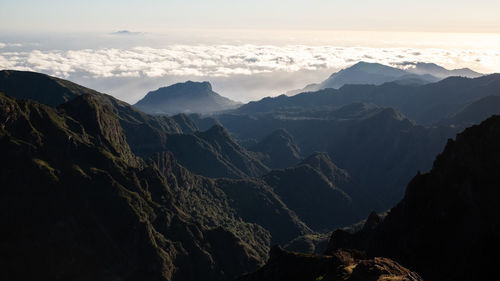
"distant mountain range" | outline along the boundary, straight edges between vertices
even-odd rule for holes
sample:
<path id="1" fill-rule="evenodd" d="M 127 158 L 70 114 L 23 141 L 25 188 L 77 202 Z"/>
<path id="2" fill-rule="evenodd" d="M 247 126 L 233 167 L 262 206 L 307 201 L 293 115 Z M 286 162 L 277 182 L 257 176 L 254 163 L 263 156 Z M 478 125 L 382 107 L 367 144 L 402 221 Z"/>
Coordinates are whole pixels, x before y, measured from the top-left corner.
<path id="1" fill-rule="evenodd" d="M 461 69 L 449 70 L 432 63 L 406 63 L 401 65 L 405 69 L 392 67 L 377 63 L 359 62 L 352 66 L 341 70 L 333 74 L 326 80 L 318 84 L 311 84 L 302 89 L 286 92 L 290 96 L 305 92 L 312 92 L 328 88 L 338 89 L 345 85 L 352 84 L 375 85 L 380 85 L 384 83 L 391 82 L 403 85 L 421 85 L 438 81 L 447 77 L 456 76 L 475 78 L 483 75 L 466 68 Z"/>
<path id="2" fill-rule="evenodd" d="M 149 93 L 135 104 L 136 107 L 145 112 L 151 114 L 162 114 L 171 115 L 181 113 L 195 113 L 208 114 L 236 108 L 241 104 L 220 95 L 212 90 L 212 85 L 208 82 L 198 82 L 188 81 L 184 83 L 178 83 L 167 87 L 163 87 Z"/>
<path id="3" fill-rule="evenodd" d="M 304 109 L 309 110 L 315 108 L 339 107 L 358 102 L 375 104 L 380 106 L 397 108 L 404 114 L 418 123 L 428 125 L 433 124 L 451 116 L 468 104 L 476 100 L 487 96 L 500 94 L 500 74 L 492 74 L 476 78 L 450 77 L 437 82 L 424 85 L 402 85 L 394 82 L 390 82 L 379 85 L 346 85 L 338 89 L 326 89 L 315 92 L 308 92 L 289 97 L 284 95 L 272 98 L 265 98 L 259 101 L 251 102 L 240 107 L 233 113 L 244 114 L 260 114 L 268 112 L 286 111 Z"/>

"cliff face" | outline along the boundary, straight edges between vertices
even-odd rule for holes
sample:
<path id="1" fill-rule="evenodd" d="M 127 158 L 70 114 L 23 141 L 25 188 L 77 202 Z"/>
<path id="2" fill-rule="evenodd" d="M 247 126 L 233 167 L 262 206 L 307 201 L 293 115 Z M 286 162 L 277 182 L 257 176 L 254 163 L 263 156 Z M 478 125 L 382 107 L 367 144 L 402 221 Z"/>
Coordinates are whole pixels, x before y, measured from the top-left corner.
<path id="1" fill-rule="evenodd" d="M 500 248 L 500 223 L 497 217 L 499 213 L 497 199 L 500 195 L 498 187 L 500 183 L 500 116 L 494 116 L 480 124 L 467 129 L 456 137 L 455 141 L 450 140 L 443 152 L 436 158 L 432 170 L 428 173 L 416 176 L 409 184 L 404 199 L 392 209 L 384 221 L 371 229 L 364 229 L 354 234 L 338 231 L 334 232 L 327 252 L 331 253 L 340 248 L 354 248 L 366 251 L 369 255 L 385 256 L 390 257 L 418 272 L 427 280 L 479 280 L 484 277 L 495 276 L 496 260 L 491 258 L 497 255 Z"/>

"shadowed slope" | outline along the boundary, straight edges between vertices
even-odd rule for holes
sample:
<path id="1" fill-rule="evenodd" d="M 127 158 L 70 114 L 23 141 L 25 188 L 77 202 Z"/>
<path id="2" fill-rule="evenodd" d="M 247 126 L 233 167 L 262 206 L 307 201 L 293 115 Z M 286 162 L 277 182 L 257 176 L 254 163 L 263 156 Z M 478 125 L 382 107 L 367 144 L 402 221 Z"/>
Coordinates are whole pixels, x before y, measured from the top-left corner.
<path id="1" fill-rule="evenodd" d="M 390 257 L 419 272 L 427 280 L 481 280 L 495 276 L 496 260 L 491 258 L 497 254 L 500 249 L 500 226 L 497 218 L 498 206 L 496 199 L 500 196 L 498 186 L 500 182 L 500 117 L 495 116 L 476 126 L 470 127 L 456 137 L 455 141 L 450 140 L 443 152 L 436 158 L 433 168 L 429 173 L 418 175 L 409 183 L 404 199 L 392 209 L 384 221 L 371 229 L 352 234 L 339 231 L 333 233 L 328 252 L 345 247 L 365 250 L 371 255 L 381 255 Z"/>

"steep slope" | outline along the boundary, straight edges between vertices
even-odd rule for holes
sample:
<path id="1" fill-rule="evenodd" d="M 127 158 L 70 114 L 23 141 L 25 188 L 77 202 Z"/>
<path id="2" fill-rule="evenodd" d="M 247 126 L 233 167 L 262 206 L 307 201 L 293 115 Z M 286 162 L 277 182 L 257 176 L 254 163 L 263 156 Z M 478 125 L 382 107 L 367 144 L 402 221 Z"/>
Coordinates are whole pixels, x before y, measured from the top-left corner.
<path id="1" fill-rule="evenodd" d="M 25 71 L 3 70 L 0 73 L 0 91 L 12 97 L 18 98 L 35 100 L 45 105 L 56 106 L 66 102 L 78 96 L 79 95 L 97 93 L 95 91 L 65 80 L 39 73 Z"/>
<path id="2" fill-rule="evenodd" d="M 250 150 L 259 153 L 259 158 L 269 167 L 273 169 L 281 169 L 293 166 L 301 160 L 300 154 L 300 150 L 297 146 L 292 136 L 284 129 L 278 129 L 250 148 Z"/>
<path id="3" fill-rule="evenodd" d="M 188 116 L 196 125 L 200 131 L 205 131 L 211 128 L 215 125 L 220 125 L 216 118 L 204 116 L 200 114 L 189 114 Z"/>
<path id="4" fill-rule="evenodd" d="M 348 180 L 349 176 L 346 172 L 339 169 L 326 157 L 322 157 L 319 153 L 308 158 L 306 162 L 294 167 L 283 170 L 273 170 L 262 178 L 272 187 L 274 191 L 283 201 L 287 206 L 295 211 L 299 218 L 303 221 L 315 231 L 324 231 L 359 220 L 360 217 L 356 206 L 349 194 L 345 192 L 342 188 L 353 189 Z M 319 164 L 320 160 L 317 158 L 322 158 L 323 167 Z M 329 168 L 335 168 L 333 174 Z M 311 162 L 314 166 L 306 163 Z M 330 181 L 330 176 L 334 182 Z M 326 175 L 322 173 L 326 171 Z"/>
<path id="5" fill-rule="evenodd" d="M 240 146 L 232 136 L 221 126 L 216 125 L 204 132 L 198 132 L 194 134 L 179 134 L 169 135 L 165 144 L 165 149 L 173 153 L 180 163 L 195 173 L 206 176 L 211 177 L 246 178 L 246 177 L 259 176 L 269 171 L 269 168 L 260 162 L 255 155 Z"/>
<path id="6" fill-rule="evenodd" d="M 142 157 L 148 157 L 156 152 L 164 150 L 166 139 L 169 134 L 192 133 L 198 130 L 196 126 L 186 115 L 178 115 L 171 117 L 155 116 L 147 115 L 126 103 L 112 97 L 78 85 L 69 81 L 46 75 L 40 73 L 21 71 L 0 71 L 0 92 L 12 97 L 32 100 L 44 104 L 52 106 L 57 106 L 67 101 L 71 100 L 84 94 L 90 94 L 100 105 L 105 105 L 117 116 L 126 136 L 127 142 L 135 154 Z"/>
<path id="7" fill-rule="evenodd" d="M 438 123 L 441 125 L 444 125 L 460 127 L 464 128 L 471 125 L 478 124 L 482 121 L 494 115 L 500 114 L 500 96 L 487 96 L 471 103 L 458 112 L 454 115 Z"/>
<path id="8" fill-rule="evenodd" d="M 0 148 L 2 156 L 0 175 L 2 179 L 0 202 L 3 230 L 0 236 L 1 276 L 5 280 L 189 280 L 230 280 L 257 267 L 265 259 L 271 240 L 278 242 L 288 239 L 275 228 L 270 231 L 243 218 L 255 219 L 245 209 L 250 205 L 264 205 L 269 211 L 259 222 L 270 226 L 281 224 L 288 231 L 285 235 L 302 235 L 310 232 L 264 183 L 248 181 L 222 183 L 194 175 L 176 163 L 169 153 L 156 154 L 148 163 L 135 156 L 126 141 L 126 136 L 114 107 L 101 103 L 97 95 L 82 95 L 56 109 L 28 101 L 15 100 L 0 94 Z M 231 188 L 243 188 L 254 196 L 244 201 L 229 200 Z"/>
<path id="9" fill-rule="evenodd" d="M 316 152 L 311 155 L 302 161 L 299 165 L 308 165 L 320 172 L 324 176 L 335 186 L 341 187 L 343 189 L 351 191 L 352 187 L 352 180 L 350 176 L 347 171 L 339 168 L 334 164 L 328 154 L 323 152 Z"/>
<path id="10" fill-rule="evenodd" d="M 220 95 L 212 90 L 212 85 L 208 82 L 196 82 L 188 81 L 184 83 L 178 83 L 167 87 L 159 88 L 158 90 L 149 92 L 146 96 L 135 104 L 136 107 L 145 112 L 152 114 L 165 114 L 188 113 L 199 113 L 206 114 L 235 108 L 240 104 Z"/>
<path id="11" fill-rule="evenodd" d="M 494 116 L 476 126 L 470 127 L 456 137 L 456 141 L 450 140 L 443 152 L 436 158 L 433 168 L 429 173 L 417 175 L 409 184 L 404 198 L 397 206 L 392 209 L 384 221 L 370 229 L 365 229 L 354 234 L 338 231 L 333 233 L 328 252 L 332 252 L 340 248 L 354 248 L 364 250 L 371 256 L 383 256 L 390 257 L 420 273 L 427 280 L 486 280 L 496 277 L 496 261 L 495 257 L 500 249 L 500 224 L 498 218 L 498 206 L 496 198 L 500 195 L 498 187 L 500 180 L 500 116 Z"/>

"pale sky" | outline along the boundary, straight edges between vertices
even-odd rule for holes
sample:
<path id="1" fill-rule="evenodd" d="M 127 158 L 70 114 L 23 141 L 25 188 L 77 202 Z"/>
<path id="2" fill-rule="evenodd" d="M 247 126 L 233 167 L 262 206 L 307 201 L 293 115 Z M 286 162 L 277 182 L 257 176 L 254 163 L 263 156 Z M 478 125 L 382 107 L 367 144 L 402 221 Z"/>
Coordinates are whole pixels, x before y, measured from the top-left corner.
<path id="1" fill-rule="evenodd" d="M 54 32 L 81 31 L 98 32 L 124 29 L 145 32 L 157 32 L 170 29 L 189 28 L 221 29 L 228 28 L 235 29 L 350 30 L 402 31 L 478 32 L 500 32 L 500 0 L 422 0 L 418 1 L 396 0 L 356 0 L 344 1 L 334 0 L 309 0 L 305 1 L 291 0 L 254 0 L 250 1 L 234 0 L 90 0 L 83 1 L 61 0 L 0 0 L 0 31 L 50 31 Z"/>

